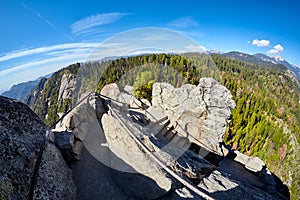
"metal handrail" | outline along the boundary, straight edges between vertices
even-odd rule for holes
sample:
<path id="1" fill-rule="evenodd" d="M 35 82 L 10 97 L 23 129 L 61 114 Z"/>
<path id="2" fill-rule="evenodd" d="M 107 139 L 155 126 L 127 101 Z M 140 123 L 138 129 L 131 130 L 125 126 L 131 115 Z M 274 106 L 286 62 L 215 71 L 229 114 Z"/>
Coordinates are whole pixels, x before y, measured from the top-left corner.
<path id="1" fill-rule="evenodd" d="M 181 177 L 172 170 L 164 163 L 144 144 L 138 139 L 126 124 L 122 120 L 118 115 L 111 107 L 109 104 L 108 107 L 111 112 L 121 124 L 123 126 L 125 130 L 143 150 L 144 151 L 149 155 L 151 159 L 155 162 L 163 169 L 173 177 L 180 182 L 185 186 L 197 194 L 201 197 L 207 200 L 214 200 L 214 199 L 203 191 L 193 185 L 186 180 Z"/>
<path id="2" fill-rule="evenodd" d="M 46 148 L 49 136 L 49 131 L 57 125 L 59 121 L 60 121 L 68 114 L 85 100 L 90 97 L 93 92 L 91 92 L 76 104 L 73 108 L 68 111 L 61 117 L 56 121 L 47 129 L 42 142 L 40 146 L 37 158 L 35 164 L 33 174 L 31 178 L 31 179 L 28 198 L 29 200 L 33 200 L 34 198 L 34 192 L 36 185 L 38 177 L 39 170 L 42 160 L 43 152 L 45 149 Z"/>
<path id="3" fill-rule="evenodd" d="M 111 112 L 121 124 L 124 128 L 125 130 L 135 141 L 150 157 L 151 159 L 172 176 L 181 183 L 188 188 L 193 191 L 201 197 L 208 200 L 214 200 L 214 199 L 203 191 L 196 187 L 186 180 L 181 177 L 173 171 L 162 161 L 149 150 L 148 147 L 143 144 L 134 134 L 129 128 L 121 119 L 108 103 L 108 105 L 107 106 Z M 45 149 L 47 145 L 49 135 L 49 131 L 57 125 L 62 119 L 79 105 L 93 94 L 101 98 L 110 100 L 127 106 L 129 105 L 125 103 L 97 93 L 91 92 L 76 104 L 73 108 L 68 111 L 50 126 L 46 132 L 45 136 L 39 150 L 35 165 L 34 170 L 31 181 L 28 200 L 33 200 L 34 196 L 34 192 L 36 185 L 38 177 L 39 170 L 42 160 L 43 152 Z M 135 103 L 139 106 L 136 102 Z M 179 124 L 178 125 L 182 128 Z"/>

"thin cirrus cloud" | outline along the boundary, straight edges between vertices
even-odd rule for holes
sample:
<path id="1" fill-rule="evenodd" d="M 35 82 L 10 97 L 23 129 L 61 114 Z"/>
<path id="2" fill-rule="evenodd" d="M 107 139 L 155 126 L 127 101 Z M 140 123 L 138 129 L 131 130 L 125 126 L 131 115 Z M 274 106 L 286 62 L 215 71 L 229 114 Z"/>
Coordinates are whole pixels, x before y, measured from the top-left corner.
<path id="1" fill-rule="evenodd" d="M 276 55 L 274 54 L 279 54 L 284 51 L 284 49 L 282 45 L 278 44 L 274 46 L 273 49 L 269 50 L 268 53 L 271 54 Z"/>
<path id="2" fill-rule="evenodd" d="M 62 44 L 43 47 L 15 51 L 0 55 L 0 91 L 8 90 L 11 85 L 16 83 L 25 81 L 32 80 L 39 76 L 48 74 L 57 70 L 63 67 L 76 62 L 84 62 L 94 49 L 101 45 L 100 43 L 65 43 L 67 44 Z"/>
<path id="3" fill-rule="evenodd" d="M 65 43 L 67 44 L 51 45 L 53 46 L 42 47 L 31 49 L 16 51 L 11 52 L 1 55 L 0 56 L 0 62 L 8 61 L 9 60 L 27 56 L 35 55 L 50 52 L 59 52 L 59 51 L 68 49 L 70 50 L 81 49 L 85 48 L 86 49 L 91 49 L 95 48 L 101 44 L 99 43 Z"/>
<path id="4" fill-rule="evenodd" d="M 261 39 L 263 40 L 254 39 L 251 44 L 258 47 L 269 47 L 270 45 L 270 41 L 269 40 Z"/>
<path id="5" fill-rule="evenodd" d="M 56 26 L 49 20 L 44 17 L 38 12 L 34 10 L 30 7 L 24 3 L 20 2 L 18 3 L 30 12 L 34 14 L 41 20 L 47 24 L 52 28 L 60 33 L 72 41 L 73 41 L 73 38 L 71 37 Z"/>
<path id="6" fill-rule="evenodd" d="M 169 26 L 173 28 L 191 28 L 199 26 L 199 22 L 195 19 L 191 17 L 184 17 L 176 19 L 175 20 L 168 23 L 168 27 Z"/>
<path id="7" fill-rule="evenodd" d="M 101 27 L 101 26 L 114 23 L 120 19 L 125 16 L 130 15 L 129 13 L 113 12 L 109 13 L 105 13 L 93 15 L 79 20 L 79 21 L 74 22 L 71 26 L 72 33 L 76 35 L 77 36 L 87 34 L 93 32 Z"/>

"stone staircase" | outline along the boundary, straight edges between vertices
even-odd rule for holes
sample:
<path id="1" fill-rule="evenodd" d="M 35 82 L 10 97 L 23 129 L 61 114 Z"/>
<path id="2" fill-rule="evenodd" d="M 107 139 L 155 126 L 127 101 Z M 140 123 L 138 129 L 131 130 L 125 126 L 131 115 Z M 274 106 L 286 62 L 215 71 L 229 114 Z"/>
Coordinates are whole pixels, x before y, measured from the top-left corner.
<path id="1" fill-rule="evenodd" d="M 160 119 L 154 122 L 150 122 L 150 123 L 147 127 L 153 130 L 154 133 L 156 133 L 156 135 L 161 136 L 167 140 L 169 142 L 171 142 L 180 146 L 184 148 L 189 148 L 190 144 L 190 142 L 188 138 L 180 135 L 180 134 L 176 129 L 171 123 L 167 116 L 165 116 Z"/>

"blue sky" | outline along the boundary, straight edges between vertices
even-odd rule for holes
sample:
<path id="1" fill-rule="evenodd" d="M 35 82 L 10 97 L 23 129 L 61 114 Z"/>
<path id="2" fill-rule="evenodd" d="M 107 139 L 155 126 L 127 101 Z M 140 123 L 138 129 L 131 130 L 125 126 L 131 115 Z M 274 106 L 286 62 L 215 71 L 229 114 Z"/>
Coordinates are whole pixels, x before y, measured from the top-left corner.
<path id="1" fill-rule="evenodd" d="M 47 74 L 74 62 L 83 62 L 94 49 L 109 38 L 121 32 L 137 28 L 150 27 L 166 28 L 180 32 L 193 40 L 208 50 L 219 50 L 224 52 L 233 51 L 240 51 L 252 54 L 260 52 L 272 56 L 279 55 L 293 64 L 300 66 L 300 14 L 299 9 L 300 5 L 299 1 L 260 1 L 256 0 L 248 1 L 223 1 L 219 0 L 211 1 L 202 1 L 198 0 L 192 1 L 164 1 L 160 0 L 144 1 L 87 0 L 83 1 L 75 0 L 70 1 L 62 0 L 45 0 L 41 1 L 35 0 L 2 0 L 0 8 L 1 15 L 0 20 L 1 33 L 0 40 L 0 93 L 10 88 L 12 84 L 35 79 L 40 76 Z"/>

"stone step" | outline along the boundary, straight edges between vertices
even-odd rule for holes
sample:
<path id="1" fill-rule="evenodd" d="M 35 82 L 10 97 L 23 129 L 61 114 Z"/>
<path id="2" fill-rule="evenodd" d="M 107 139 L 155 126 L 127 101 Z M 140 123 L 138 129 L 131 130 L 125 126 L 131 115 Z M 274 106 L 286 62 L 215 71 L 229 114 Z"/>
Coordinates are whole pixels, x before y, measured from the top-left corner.
<path id="1" fill-rule="evenodd" d="M 156 134 L 160 134 L 165 132 L 170 123 L 170 121 L 168 120 L 166 121 L 164 121 L 160 123 L 156 123 L 155 125 L 151 125 L 150 127 L 155 133 Z M 148 127 L 149 129 L 149 126 Z"/>
<path id="2" fill-rule="evenodd" d="M 161 134 L 163 135 L 162 136 L 169 140 L 170 141 L 174 138 L 177 133 L 174 131 L 174 127 L 172 125 L 171 127 L 167 127 L 165 132 Z"/>
<path id="3" fill-rule="evenodd" d="M 160 119 L 154 122 L 151 122 L 148 126 L 148 128 L 153 128 L 157 126 L 167 120 L 169 119 L 167 118 L 169 117 L 165 116 Z"/>
<path id="4" fill-rule="evenodd" d="M 176 144 L 186 149 L 187 149 L 189 148 L 191 144 L 190 140 L 186 137 L 182 137 L 178 135 L 176 135 L 176 136 L 173 140 Z"/>

